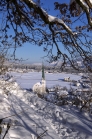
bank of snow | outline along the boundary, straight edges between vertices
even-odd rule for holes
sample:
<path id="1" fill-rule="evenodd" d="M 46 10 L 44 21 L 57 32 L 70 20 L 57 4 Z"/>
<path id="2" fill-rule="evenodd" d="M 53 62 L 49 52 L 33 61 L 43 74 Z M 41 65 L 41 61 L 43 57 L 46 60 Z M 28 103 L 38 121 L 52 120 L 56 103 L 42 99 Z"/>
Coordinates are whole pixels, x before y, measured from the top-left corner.
<path id="1" fill-rule="evenodd" d="M 45 139 L 91 139 L 92 137 L 92 116 L 86 113 L 81 113 L 74 107 L 68 107 L 70 106 L 64 107 L 60 107 L 55 105 L 40 98 L 38 98 L 38 96 L 32 92 L 25 90 L 21 89 L 19 85 L 12 79 L 13 80 L 5 81 L 0 81 L 1 90 L 0 91 L 0 104 L 0 117 L 3 118 L 10 115 L 14 115 L 15 113 L 15 116 L 7 118 L 3 121 L 7 121 L 9 119 L 13 120 L 12 121 L 12 125 L 6 137 L 6 139 L 10 138 L 10 139 L 14 138 L 21 139 L 37 139 L 38 134 L 45 133 L 42 135 L 46 135 L 42 138 Z M 1 138 L 4 137 L 2 133 Z"/>

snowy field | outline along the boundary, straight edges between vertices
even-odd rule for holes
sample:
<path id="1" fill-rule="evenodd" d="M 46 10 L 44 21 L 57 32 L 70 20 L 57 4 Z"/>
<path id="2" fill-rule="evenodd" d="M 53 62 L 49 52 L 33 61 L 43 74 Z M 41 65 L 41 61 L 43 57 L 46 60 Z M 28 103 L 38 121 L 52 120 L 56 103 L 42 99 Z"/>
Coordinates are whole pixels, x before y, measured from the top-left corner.
<path id="1" fill-rule="evenodd" d="M 41 81 L 42 73 L 40 72 L 36 72 L 22 73 L 11 72 L 11 75 L 13 75 L 17 82 L 21 87 L 25 89 L 29 89 L 33 87 L 34 84 Z M 46 73 L 45 75 L 46 83 L 47 87 L 51 87 L 55 85 L 59 85 L 64 87 L 65 85 L 69 90 L 70 86 L 70 82 L 65 82 L 62 80 L 66 77 L 70 77 L 71 80 L 75 80 L 77 81 L 82 77 L 79 75 L 70 74 L 62 73 Z M 74 89 L 74 86 L 73 87 Z"/>
<path id="2" fill-rule="evenodd" d="M 5 137 L 5 139 L 92 139 L 92 116 L 89 114 L 85 112 L 86 113 L 78 111 L 80 110 L 75 107 L 66 106 L 57 106 L 40 98 L 35 94 L 32 92 L 25 90 L 24 88 L 28 89 L 33 87 L 34 83 L 41 81 L 41 73 L 34 72 L 32 73 L 21 73 L 23 74 L 11 72 L 13 73 L 11 73 L 14 77 L 14 78 L 7 81 L 2 80 L 1 82 L 0 80 L 0 88 L 1 86 L 0 93 L 0 119 L 4 118 L 2 124 L 0 125 L 2 129 L 1 138 L 2 139 L 7 128 L 6 124 L 10 121 L 11 122 L 9 131 L 8 132 Z M 56 74 L 46 74 L 47 86 L 52 86 L 58 84 L 65 86 L 70 87 L 69 83 L 68 82 L 64 82 L 61 80 L 65 77 L 69 76 L 71 79 L 78 80 L 80 79 L 80 76 L 76 75 L 72 75 L 63 73 L 60 73 Z M 12 80 L 16 79 L 16 81 Z"/>

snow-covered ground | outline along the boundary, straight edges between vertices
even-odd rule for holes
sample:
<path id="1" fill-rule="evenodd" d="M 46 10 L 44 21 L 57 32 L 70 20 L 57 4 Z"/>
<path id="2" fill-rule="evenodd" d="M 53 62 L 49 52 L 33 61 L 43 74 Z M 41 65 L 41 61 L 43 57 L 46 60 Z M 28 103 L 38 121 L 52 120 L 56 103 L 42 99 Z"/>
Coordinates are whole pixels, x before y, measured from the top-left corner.
<path id="1" fill-rule="evenodd" d="M 11 75 L 13 75 L 18 83 L 22 88 L 26 88 L 27 89 L 32 88 L 34 84 L 41 81 L 42 73 L 40 72 L 35 72 L 21 73 L 11 72 Z M 65 82 L 63 81 L 65 77 L 70 77 L 71 80 L 75 80 L 77 81 L 82 77 L 79 75 L 70 74 L 62 73 L 47 73 L 45 74 L 46 82 L 47 87 L 51 87 L 55 85 L 61 85 L 62 87 L 66 86 L 69 90 L 70 86 L 70 82 Z M 75 88 L 77 87 L 72 87 Z"/>
<path id="2" fill-rule="evenodd" d="M 33 84 L 41 80 L 41 73 L 22 73 L 24 74 L 18 73 L 11 73 L 14 77 L 11 79 L 7 81 L 0 81 L 0 88 L 1 86 L 0 93 L 0 119 L 5 118 L 3 121 L 5 123 L 11 120 L 11 126 L 8 132 L 5 137 L 5 139 L 34 139 L 91 139 L 92 137 L 92 116 L 87 113 L 81 112 L 76 108 L 74 107 L 65 106 L 61 107 L 55 105 L 40 98 L 35 94 L 32 92 L 23 89 L 25 88 L 27 89 L 32 88 Z M 79 80 L 81 76 L 75 75 L 70 75 L 62 73 L 58 74 L 46 74 L 47 84 L 47 86 L 51 86 L 56 84 L 64 85 L 65 87 L 65 83 L 68 87 L 70 86 L 68 83 L 62 81 L 62 79 L 66 76 L 70 76 L 71 79 Z M 3 128 L 2 126 L 2 130 L 1 139 L 2 139 L 6 128 L 5 124 Z M 14 115 L 10 117 L 7 117 L 10 116 L 10 115 Z M 12 81 L 15 80 L 16 78 L 16 81 Z"/>

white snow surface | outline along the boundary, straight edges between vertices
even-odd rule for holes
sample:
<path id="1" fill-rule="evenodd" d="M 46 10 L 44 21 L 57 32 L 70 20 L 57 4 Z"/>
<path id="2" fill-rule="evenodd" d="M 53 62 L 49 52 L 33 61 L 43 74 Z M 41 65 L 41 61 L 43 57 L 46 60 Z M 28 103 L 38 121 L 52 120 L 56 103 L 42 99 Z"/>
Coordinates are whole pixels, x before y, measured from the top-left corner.
<path id="1" fill-rule="evenodd" d="M 65 77 L 70 77 L 70 80 L 75 80 L 77 81 L 82 78 L 80 77 L 82 76 L 78 75 L 63 73 L 45 73 L 46 85 L 48 88 L 51 87 L 55 85 L 59 85 L 63 87 L 64 87 L 66 86 L 69 90 L 70 88 L 70 82 L 67 82 L 63 81 Z M 32 88 L 34 84 L 41 81 L 42 73 L 40 72 L 35 72 L 21 73 L 11 72 L 11 76 L 12 74 L 16 80 L 21 87 L 21 88 L 28 89 Z M 75 88 L 77 87 L 72 87 Z"/>
<path id="2" fill-rule="evenodd" d="M 31 80 L 34 79 L 39 79 L 41 73 L 26 73 L 21 75 L 16 73 L 11 73 L 16 77 L 17 81 L 18 82 L 12 81 L 14 82 L 6 81 L 1 81 L 0 84 L 1 88 L 0 92 L 0 118 L 4 118 L 8 116 L 13 115 L 14 116 L 4 119 L 4 122 L 10 120 L 11 118 L 11 126 L 5 138 L 6 139 L 14 139 L 12 138 L 21 139 L 37 139 L 38 135 L 41 135 L 41 133 L 45 133 L 42 135 L 46 135 L 41 139 L 91 139 L 92 137 L 92 116 L 87 113 L 80 112 L 77 108 L 68 106 L 64 107 L 57 106 L 40 98 L 35 94 L 34 93 L 20 88 L 20 85 L 24 88 L 30 88 L 34 82 L 36 80 Z M 61 74 L 54 75 L 55 77 L 52 76 L 52 74 L 48 75 L 47 73 L 46 78 L 52 79 L 54 78 L 55 79 L 62 78 Z M 4 88 L 6 88 L 8 92 L 8 97 L 7 95 L 3 93 L 2 85 L 4 85 Z M 23 84 L 18 85 L 19 82 L 23 82 L 24 84 Z M 80 77 L 75 75 L 77 80 Z M 75 78 L 73 76 L 71 74 L 71 78 Z M 2 133 L 1 135 L 1 139 L 2 139 L 3 135 Z M 22 79 L 19 80 L 19 77 L 22 77 Z M 5 125 L 4 127 L 4 131 L 6 129 Z M 30 79 L 28 80 L 25 79 Z M 28 87 L 27 85 L 28 82 Z"/>

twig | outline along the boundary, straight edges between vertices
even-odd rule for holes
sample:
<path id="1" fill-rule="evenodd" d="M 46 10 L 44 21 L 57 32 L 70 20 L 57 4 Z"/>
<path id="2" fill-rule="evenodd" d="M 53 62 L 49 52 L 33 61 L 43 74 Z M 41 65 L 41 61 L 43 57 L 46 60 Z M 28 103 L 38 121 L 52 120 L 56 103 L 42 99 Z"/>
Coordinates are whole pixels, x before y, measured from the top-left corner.
<path id="1" fill-rule="evenodd" d="M 43 137 L 43 135 L 49 130 L 45 130 L 44 132 L 39 135 L 38 135 L 37 139 L 41 139 L 39 138 Z"/>

